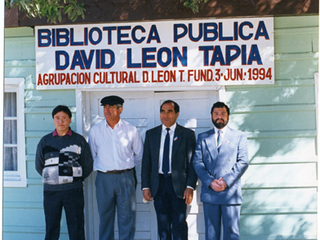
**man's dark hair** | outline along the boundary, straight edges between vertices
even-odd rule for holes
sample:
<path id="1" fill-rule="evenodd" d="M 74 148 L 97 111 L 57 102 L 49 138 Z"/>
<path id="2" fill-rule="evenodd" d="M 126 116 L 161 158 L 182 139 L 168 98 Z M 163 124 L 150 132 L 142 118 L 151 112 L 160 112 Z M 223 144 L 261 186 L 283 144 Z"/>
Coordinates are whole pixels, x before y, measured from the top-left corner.
<path id="1" fill-rule="evenodd" d="M 221 108 L 225 107 L 228 114 L 229 116 L 230 114 L 230 110 L 229 108 L 225 103 L 221 102 L 217 101 L 219 102 L 214 103 L 211 109 L 211 115 L 214 110 L 214 108 Z"/>
<path id="2" fill-rule="evenodd" d="M 57 113 L 62 111 L 62 112 L 66 113 L 69 117 L 70 119 L 72 116 L 72 114 L 70 110 L 67 106 L 61 105 L 59 105 L 53 109 L 52 114 L 52 118 L 54 118 L 54 117 Z"/>
<path id="3" fill-rule="evenodd" d="M 161 113 L 162 107 L 163 105 L 169 103 L 173 103 L 174 105 L 174 107 L 175 113 L 179 113 L 180 109 L 179 105 L 174 101 L 172 100 L 167 100 L 163 102 L 160 107 L 160 111 Z"/>

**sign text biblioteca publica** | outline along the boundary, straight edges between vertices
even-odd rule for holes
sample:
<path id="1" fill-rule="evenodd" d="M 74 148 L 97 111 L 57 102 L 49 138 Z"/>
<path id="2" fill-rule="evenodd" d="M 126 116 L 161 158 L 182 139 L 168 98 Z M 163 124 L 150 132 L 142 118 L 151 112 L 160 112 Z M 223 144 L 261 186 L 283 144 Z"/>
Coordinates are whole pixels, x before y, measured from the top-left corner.
<path id="1" fill-rule="evenodd" d="M 183 22 L 178 21 L 148 22 L 124 24 L 76 25 L 53 27 L 36 27 L 36 34 L 37 89 L 43 89 L 83 88 L 88 87 L 96 88 L 117 87 L 191 86 L 219 85 L 274 84 L 274 59 L 273 18 L 249 18 L 247 19 L 199 20 Z"/>

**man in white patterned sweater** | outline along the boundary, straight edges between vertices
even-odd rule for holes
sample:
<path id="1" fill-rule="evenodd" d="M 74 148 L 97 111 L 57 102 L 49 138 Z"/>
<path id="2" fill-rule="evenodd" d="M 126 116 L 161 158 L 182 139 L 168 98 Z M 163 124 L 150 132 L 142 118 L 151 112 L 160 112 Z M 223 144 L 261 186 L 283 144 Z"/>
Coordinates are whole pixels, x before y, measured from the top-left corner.
<path id="1" fill-rule="evenodd" d="M 55 129 L 53 132 L 46 135 L 41 139 L 37 147 L 36 158 L 36 169 L 41 176 L 44 183 L 44 209 L 46 225 L 46 233 L 45 240 L 58 240 L 60 233 L 60 225 L 62 209 L 63 207 L 65 210 L 69 236 L 70 240 L 85 240 L 84 225 L 84 211 L 83 180 L 90 174 L 93 168 L 93 161 L 90 148 L 84 137 L 71 130 L 69 126 L 71 122 L 72 115 L 70 109 L 66 106 L 60 105 L 53 109 L 52 114 Z"/>

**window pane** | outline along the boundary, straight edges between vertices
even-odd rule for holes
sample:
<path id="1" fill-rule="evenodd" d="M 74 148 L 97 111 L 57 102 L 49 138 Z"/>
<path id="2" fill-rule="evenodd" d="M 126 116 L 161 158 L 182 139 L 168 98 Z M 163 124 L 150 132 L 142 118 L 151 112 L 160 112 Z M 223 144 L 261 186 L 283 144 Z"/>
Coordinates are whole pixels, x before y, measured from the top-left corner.
<path id="1" fill-rule="evenodd" d="M 5 120 L 4 123 L 4 143 L 7 144 L 17 144 L 17 120 Z"/>
<path id="2" fill-rule="evenodd" d="M 5 147 L 4 150 L 4 170 L 7 171 L 17 171 L 17 147 Z"/>
<path id="3" fill-rule="evenodd" d="M 4 144 L 17 144 L 17 120 L 15 119 L 6 119 L 8 120 L 4 120 Z M 4 149 L 4 170 L 7 171 L 17 171 L 17 147 L 11 147 L 5 146 Z M 9 93 L 4 93 L 4 116 L 7 117 L 17 117 L 17 113 L 16 98 L 17 94 L 15 92 L 11 92 Z"/>
<path id="4" fill-rule="evenodd" d="M 16 97 L 17 94 L 14 92 L 10 92 L 8 93 L 4 93 L 4 117 L 16 117 L 17 115 Z"/>

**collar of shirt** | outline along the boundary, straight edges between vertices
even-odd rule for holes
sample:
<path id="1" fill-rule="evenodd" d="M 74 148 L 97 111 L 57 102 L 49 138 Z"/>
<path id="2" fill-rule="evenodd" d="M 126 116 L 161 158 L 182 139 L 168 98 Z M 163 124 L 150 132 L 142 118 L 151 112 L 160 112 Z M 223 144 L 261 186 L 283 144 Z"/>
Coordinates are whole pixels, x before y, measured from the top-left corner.
<path id="1" fill-rule="evenodd" d="M 169 130 L 170 136 L 173 131 L 173 134 L 176 128 L 176 123 L 173 123 L 175 124 L 170 127 L 170 132 Z M 166 129 L 167 127 L 162 124 L 162 128 L 163 134 L 166 134 L 167 130 Z"/>
<path id="2" fill-rule="evenodd" d="M 118 122 L 113 129 L 115 129 L 121 127 L 122 123 L 121 117 Z M 111 128 L 106 120 L 107 119 L 104 120 L 106 124 L 106 127 L 112 130 L 112 128 Z"/>
<path id="3" fill-rule="evenodd" d="M 214 125 L 215 133 L 215 138 L 217 142 L 218 135 L 218 131 L 220 130 L 221 131 L 220 134 L 221 139 L 223 139 L 225 135 L 225 133 L 226 133 L 228 128 L 227 127 L 226 125 L 224 128 L 220 129 L 217 129 Z"/>
<path id="4" fill-rule="evenodd" d="M 222 129 L 218 129 L 214 126 L 215 131 L 215 135 L 218 131 L 219 130 L 222 132 L 220 133 L 224 135 L 227 130 L 227 126 L 226 126 L 223 128 Z"/>
<path id="5" fill-rule="evenodd" d="M 71 136 L 72 134 L 72 132 L 70 128 L 66 134 L 67 135 Z M 53 131 L 53 136 L 56 137 L 54 136 L 59 136 L 56 130 Z"/>
<path id="6" fill-rule="evenodd" d="M 164 143 L 167 132 L 166 128 L 168 128 L 162 124 L 162 128 L 161 139 L 159 155 L 159 173 L 162 174 L 163 174 L 162 169 L 163 155 Z M 170 135 L 169 155 L 169 173 L 171 173 L 171 160 L 172 152 L 173 140 L 174 134 L 176 127 L 176 123 L 170 127 L 169 135 Z"/>

